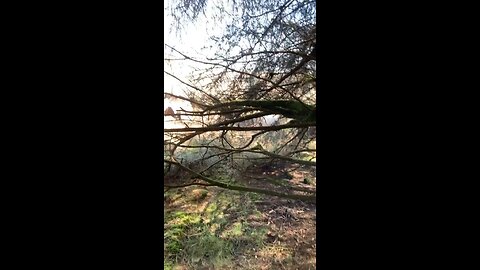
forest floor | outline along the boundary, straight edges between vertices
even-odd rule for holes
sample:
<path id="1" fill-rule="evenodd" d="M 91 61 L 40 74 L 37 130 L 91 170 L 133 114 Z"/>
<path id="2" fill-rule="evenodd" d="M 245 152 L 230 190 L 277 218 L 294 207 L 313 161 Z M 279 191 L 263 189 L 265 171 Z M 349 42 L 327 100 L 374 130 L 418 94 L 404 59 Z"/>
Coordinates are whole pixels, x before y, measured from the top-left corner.
<path id="1" fill-rule="evenodd" d="M 248 193 L 228 190 L 215 187 L 189 186 L 187 187 L 168 190 L 164 194 L 164 269 L 306 269 L 316 269 L 316 204 L 253 193 Z M 287 187 L 280 185 L 274 185 L 272 181 L 262 181 L 262 177 L 284 181 L 290 186 L 299 187 L 306 190 L 315 188 L 315 168 L 297 168 L 293 170 L 277 164 L 277 166 L 251 168 L 235 183 L 278 191 L 285 191 Z M 313 195 L 297 190 L 296 194 Z"/>

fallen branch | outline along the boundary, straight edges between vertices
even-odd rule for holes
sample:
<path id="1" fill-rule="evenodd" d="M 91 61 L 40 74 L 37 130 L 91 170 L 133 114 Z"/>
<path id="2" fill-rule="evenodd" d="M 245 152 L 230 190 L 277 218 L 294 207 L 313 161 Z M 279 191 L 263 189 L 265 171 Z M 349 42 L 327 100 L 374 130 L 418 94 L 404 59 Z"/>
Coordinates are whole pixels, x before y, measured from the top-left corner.
<path id="1" fill-rule="evenodd" d="M 179 132 L 190 132 L 194 131 L 197 132 L 201 131 L 205 132 L 210 131 L 223 131 L 227 130 L 244 131 L 265 130 L 270 131 L 275 131 L 290 128 L 303 128 L 317 125 L 314 122 L 309 123 L 304 123 L 288 124 L 276 126 L 256 127 L 244 127 L 226 126 L 218 127 L 212 126 L 208 127 L 190 128 L 180 128 L 164 129 L 164 133 Z"/>
<path id="2" fill-rule="evenodd" d="M 172 188 L 178 188 L 190 186 L 196 185 L 203 186 L 212 186 L 214 185 L 210 184 L 194 182 L 195 183 L 191 183 L 180 185 L 165 185 L 164 183 L 164 187 L 169 188 L 169 189 Z"/>
<path id="3" fill-rule="evenodd" d="M 216 181 L 210 178 L 204 176 L 184 166 L 178 162 L 168 160 L 164 160 L 164 162 L 178 166 L 182 169 L 187 171 L 195 175 L 199 178 L 209 183 L 213 186 L 216 186 L 231 190 L 250 192 L 263 194 L 285 198 L 300 200 L 305 201 L 316 201 L 316 196 L 299 195 L 293 194 L 285 194 L 273 191 L 256 188 L 251 188 L 242 186 L 232 185 Z"/>
<path id="4" fill-rule="evenodd" d="M 309 166 L 316 166 L 316 162 L 302 160 L 300 159 L 289 158 L 291 157 L 275 154 L 264 150 L 252 149 L 230 149 L 222 147 L 216 146 L 206 145 L 190 146 L 171 143 L 173 144 L 177 147 L 186 148 L 208 148 L 217 149 L 229 152 L 223 154 L 229 154 L 232 152 L 238 153 L 247 152 L 258 154 L 261 154 L 277 159 L 288 161 L 291 163 L 304 165 Z"/>

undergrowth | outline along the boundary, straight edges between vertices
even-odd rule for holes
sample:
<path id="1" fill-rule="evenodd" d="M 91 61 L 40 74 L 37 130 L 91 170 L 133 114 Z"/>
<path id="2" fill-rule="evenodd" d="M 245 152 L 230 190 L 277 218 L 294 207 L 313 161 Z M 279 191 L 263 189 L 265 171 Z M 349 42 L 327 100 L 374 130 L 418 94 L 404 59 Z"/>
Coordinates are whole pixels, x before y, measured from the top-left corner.
<path id="1" fill-rule="evenodd" d="M 245 254 L 252 250 L 258 250 L 263 246 L 267 231 L 266 227 L 249 224 L 247 216 L 260 216 L 251 200 L 259 197 L 232 191 L 213 192 L 204 190 L 194 192 L 196 188 L 187 188 L 180 190 L 172 190 L 165 193 L 165 197 L 169 198 L 172 203 L 165 206 L 164 237 L 164 269 L 175 269 L 183 267 L 190 269 L 197 269 L 203 267 L 218 269 L 222 269 L 232 264 L 232 260 L 239 254 Z"/>

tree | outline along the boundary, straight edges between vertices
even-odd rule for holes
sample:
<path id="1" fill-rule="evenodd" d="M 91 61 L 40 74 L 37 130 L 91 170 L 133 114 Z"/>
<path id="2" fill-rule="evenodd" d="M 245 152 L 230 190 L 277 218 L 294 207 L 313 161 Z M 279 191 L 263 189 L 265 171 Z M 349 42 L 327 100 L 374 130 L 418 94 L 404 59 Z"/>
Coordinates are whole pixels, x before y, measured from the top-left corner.
<path id="1" fill-rule="evenodd" d="M 244 157 L 251 161 L 274 162 L 281 161 L 304 166 L 316 166 L 316 162 L 299 157 L 307 153 L 315 157 L 316 94 L 316 53 L 317 49 L 316 34 L 316 2 L 303 0 L 269 1 L 254 0 L 234 1 L 181 0 L 169 10 L 174 18 L 174 28 L 178 30 L 189 23 L 195 23 L 202 15 L 216 25 L 225 25 L 224 31 L 220 35 L 212 36 L 210 46 L 217 48 L 212 55 L 202 58 L 181 51 L 167 44 L 166 48 L 171 51 L 173 57 L 167 57 L 165 61 L 188 62 L 201 66 L 185 78 L 181 78 L 172 71 L 165 71 L 166 75 L 176 79 L 186 87 L 185 96 L 166 94 L 192 103 L 193 111 L 182 111 L 181 115 L 190 118 L 182 128 L 165 129 L 168 151 L 165 161 L 167 165 L 167 178 L 179 172 L 170 170 L 172 166 L 189 173 L 189 177 L 200 180 L 180 185 L 169 185 L 174 187 L 192 184 L 214 185 L 235 190 L 241 190 L 306 200 L 316 200 L 313 195 L 285 194 L 217 180 L 212 172 L 218 167 L 228 163 L 236 169 L 243 166 L 234 165 L 236 158 Z M 272 125 L 261 124 L 263 118 L 271 116 L 278 120 Z M 193 161 L 186 158 L 186 152 L 179 149 L 197 153 Z M 302 190 L 311 194 L 313 190 Z"/>

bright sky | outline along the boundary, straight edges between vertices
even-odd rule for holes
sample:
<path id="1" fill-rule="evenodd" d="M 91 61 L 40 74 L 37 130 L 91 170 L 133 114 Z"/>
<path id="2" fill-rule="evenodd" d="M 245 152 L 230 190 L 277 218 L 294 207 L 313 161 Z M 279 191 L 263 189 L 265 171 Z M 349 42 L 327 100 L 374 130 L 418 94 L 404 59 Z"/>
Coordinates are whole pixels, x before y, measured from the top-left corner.
<path id="1" fill-rule="evenodd" d="M 189 23 L 184 31 L 181 32 L 179 37 L 171 28 L 172 22 L 172 18 L 169 14 L 169 6 L 176 0 L 166 0 L 164 3 L 165 14 L 164 19 L 164 42 L 189 56 L 198 57 L 200 53 L 204 55 L 213 53 L 210 51 L 205 51 L 201 52 L 201 48 L 206 45 L 209 38 L 212 34 L 217 33 L 223 29 L 220 27 L 209 24 L 206 23 L 204 17 L 200 17 L 195 23 Z M 192 71 L 191 62 L 181 61 L 175 61 L 171 62 L 171 66 L 164 60 L 164 69 L 183 80 Z M 167 74 L 164 74 L 164 91 L 170 93 L 180 95 L 182 94 L 182 90 L 185 86 Z M 164 57 L 167 58 L 169 56 L 170 50 L 164 47 Z M 208 10 L 205 15 L 210 16 Z M 180 57 L 177 53 L 175 58 Z"/>

